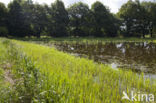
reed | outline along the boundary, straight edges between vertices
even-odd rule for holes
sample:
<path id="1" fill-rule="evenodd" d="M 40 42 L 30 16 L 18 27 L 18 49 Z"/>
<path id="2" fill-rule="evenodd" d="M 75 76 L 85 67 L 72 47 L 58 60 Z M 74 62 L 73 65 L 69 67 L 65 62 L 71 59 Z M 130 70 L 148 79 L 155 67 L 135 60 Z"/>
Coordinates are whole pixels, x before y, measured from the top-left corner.
<path id="1" fill-rule="evenodd" d="M 0 98 L 0 101 L 8 100 L 7 103 L 10 99 L 12 102 L 37 103 L 49 103 L 47 102 L 54 103 L 117 103 L 121 102 L 122 103 L 126 103 L 130 101 L 122 101 L 122 95 L 123 97 L 122 91 L 126 91 L 129 95 L 131 90 L 138 92 L 139 91 L 145 93 L 151 93 L 156 95 L 156 80 L 152 80 L 152 82 L 148 79 L 144 79 L 143 73 L 141 76 L 139 76 L 131 71 L 113 70 L 110 66 L 96 63 L 94 61 L 83 58 L 72 56 L 66 53 L 61 52 L 55 49 L 56 48 L 51 48 L 47 46 L 39 45 L 31 43 L 14 40 L 8 40 L 7 42 L 3 39 L 6 42 L 0 42 L 0 57 L 9 62 L 12 63 L 11 72 L 16 80 L 16 85 L 12 86 L 12 88 L 9 96 L 4 99 Z M 2 82 L 5 82 L 4 78 Z M 3 72 L 0 72 L 1 73 L 3 76 Z M 4 55 L 1 55 L 3 53 L 4 51 Z M 4 87 L 8 88 L 9 86 Z M 2 87 L 0 84 L 0 88 Z M 9 54 L 9 56 L 6 55 Z"/>

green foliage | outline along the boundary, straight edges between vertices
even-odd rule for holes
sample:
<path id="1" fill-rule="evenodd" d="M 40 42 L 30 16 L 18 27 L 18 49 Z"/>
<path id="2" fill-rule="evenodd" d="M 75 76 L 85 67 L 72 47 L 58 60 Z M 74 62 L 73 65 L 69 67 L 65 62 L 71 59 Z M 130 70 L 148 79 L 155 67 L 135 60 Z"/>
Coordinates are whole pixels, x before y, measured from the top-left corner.
<path id="1" fill-rule="evenodd" d="M 22 5 L 21 6 L 22 1 L 20 0 L 12 0 L 14 1 L 10 3 L 8 7 L 9 7 L 8 22 L 9 20 L 8 30 L 9 28 L 9 34 L 13 36 L 22 37 L 26 36 L 27 30 L 26 32 L 27 25 L 25 24 L 25 20 L 23 12 Z"/>
<path id="2" fill-rule="evenodd" d="M 89 36 L 89 32 L 87 31 L 91 31 L 89 29 L 90 25 L 89 18 L 90 10 L 88 5 L 81 2 L 77 2 L 79 3 L 76 3 L 72 5 L 68 8 L 68 10 L 70 21 L 69 25 L 70 27 L 71 35 L 78 36 Z"/>
<path id="3" fill-rule="evenodd" d="M 149 30 L 152 38 L 153 34 L 156 34 L 156 28 L 155 30 L 156 26 L 156 3 L 154 2 L 143 2 L 140 4 L 144 7 L 148 14 L 148 19 L 150 23 L 149 28 Z"/>
<path id="4" fill-rule="evenodd" d="M 9 4 L 7 9 L 3 3 L 0 3 L 0 27 L 2 27 L 0 32 L 0 36 L 26 37 L 34 36 L 40 38 L 40 36 L 64 37 L 67 36 L 79 36 L 84 37 L 84 36 L 107 37 L 115 37 L 119 36 L 132 37 L 145 37 L 150 34 L 151 38 L 156 32 L 156 19 L 155 21 L 156 15 L 156 2 L 139 2 L 139 0 L 130 0 L 126 3 L 121 6 L 119 13 L 118 11 L 117 16 L 111 13 L 109 9 L 104 5 L 101 2 L 97 1 L 93 3 L 91 9 L 88 6 L 88 5 L 82 2 L 79 2 L 72 5 L 66 10 L 63 1 L 57 0 L 50 5 L 43 5 L 35 3 L 31 0 L 13 0 Z"/>
<path id="5" fill-rule="evenodd" d="M 8 102 L 9 103 L 29 103 L 34 101 L 37 100 L 44 102 L 46 102 L 47 101 L 42 99 L 45 98 L 45 95 L 40 96 L 40 94 L 42 91 L 43 87 L 45 87 L 46 79 L 39 71 L 39 69 L 35 67 L 35 65 L 31 60 L 31 59 L 24 55 L 24 54 L 17 50 L 18 48 L 15 47 L 15 44 L 14 44 L 8 40 L 6 40 L 4 39 L 0 44 L 3 47 L 1 48 L 0 49 L 0 53 L 3 52 L 3 55 L 0 55 L 0 59 L 1 59 L 3 59 L 3 62 L 0 60 L 0 64 L 2 65 L 6 65 L 6 68 L 0 66 L 0 75 L 5 77 L 0 77 L 0 91 L 1 95 L 0 102 L 4 103 Z M 7 68 L 7 64 L 5 63 L 7 63 L 11 64 L 11 68 Z M 11 77 L 8 75 L 6 75 L 7 71 L 9 71 L 10 75 L 12 75 Z M 12 82 L 9 81 L 12 79 Z M 1 64 L 2 62 L 3 64 Z M 7 62 L 4 62 L 5 61 Z M 6 79 L 7 78 L 9 79 Z"/>
<path id="6" fill-rule="evenodd" d="M 0 25 L 0 36 L 7 36 L 8 32 L 8 29 L 5 27 L 1 27 Z"/>
<path id="7" fill-rule="evenodd" d="M 0 2 L 0 36 L 7 36 L 8 35 L 7 24 L 7 15 L 8 11 L 4 4 Z"/>
<path id="8" fill-rule="evenodd" d="M 91 10 L 92 10 L 94 17 L 94 36 L 108 36 L 113 37 L 117 35 L 117 28 L 116 26 L 118 25 L 114 25 L 117 23 L 115 19 L 111 13 L 110 15 L 110 11 L 100 2 L 99 1 L 95 2 L 92 6 Z"/>
<path id="9" fill-rule="evenodd" d="M 51 36 L 57 37 L 61 37 L 69 35 L 67 33 L 67 28 L 69 20 L 68 13 L 65 8 L 64 3 L 60 0 L 56 0 L 55 2 L 50 5 L 52 6 L 48 9 L 49 15 L 49 21 L 50 23 L 48 27 L 49 32 Z"/>
<path id="10" fill-rule="evenodd" d="M 7 11 L 7 9 L 4 4 L 0 2 L 0 26 L 2 26 L 6 25 Z"/>
<path id="11" fill-rule="evenodd" d="M 148 12 L 145 7 L 142 6 L 139 1 L 136 0 L 136 1 L 129 0 L 126 4 L 122 5 L 118 14 L 123 20 L 123 27 L 125 28 L 123 28 L 125 31 L 125 36 L 128 36 L 145 37 L 146 34 L 148 34 L 150 29 L 149 29 L 151 25 L 150 22 L 151 21 L 150 16 L 151 13 L 148 13 Z"/>
<path id="12" fill-rule="evenodd" d="M 45 32 L 47 21 L 46 23 L 47 18 L 46 14 L 46 10 L 44 5 L 34 4 L 36 5 L 32 5 L 32 10 L 33 8 L 32 13 L 32 18 L 31 16 L 32 20 L 31 23 L 32 23 L 31 27 L 32 25 L 33 35 L 39 37 L 40 37 L 41 34 L 44 30 Z"/>
<path id="13" fill-rule="evenodd" d="M 34 18 L 37 18 L 33 16 L 35 15 L 34 10 L 35 10 L 34 7 L 32 0 L 25 0 L 27 1 L 23 1 L 21 4 L 22 8 L 23 12 L 22 10 L 24 17 L 24 21 L 25 29 L 25 33 L 26 35 L 24 36 L 29 36 L 27 37 L 34 35 L 35 34 L 35 30 L 37 29 L 34 29 L 34 25 L 36 25 L 32 22 L 35 21 Z M 40 35 L 39 33 L 38 35 Z"/>

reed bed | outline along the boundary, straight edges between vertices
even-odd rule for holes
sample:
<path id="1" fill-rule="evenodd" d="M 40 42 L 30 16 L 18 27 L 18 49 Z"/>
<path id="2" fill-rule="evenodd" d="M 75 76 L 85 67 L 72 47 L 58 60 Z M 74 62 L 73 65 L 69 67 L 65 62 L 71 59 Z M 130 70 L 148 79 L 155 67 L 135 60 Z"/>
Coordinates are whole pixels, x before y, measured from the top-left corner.
<path id="1" fill-rule="evenodd" d="M 12 79 L 15 80 L 15 84 L 13 86 L 10 82 L 8 86 L 2 88 L 11 88 L 8 97 L 2 98 L 1 97 L 0 102 L 4 103 L 4 100 L 11 103 L 71 103 L 128 103 L 131 101 L 122 100 L 123 92 L 124 90 L 129 96 L 132 91 L 146 93 L 151 93 L 156 95 L 156 81 L 154 80 L 145 79 L 143 75 L 139 76 L 131 71 L 113 70 L 110 66 L 96 63 L 94 61 L 83 58 L 72 56 L 66 53 L 61 52 L 52 47 L 52 48 L 46 46 L 25 42 L 15 40 L 11 40 L 1 39 L 0 42 L 0 62 L 4 61 L 8 62 L 13 65 L 9 69 L 13 75 Z M 139 103 L 137 100 L 132 103 Z M 2 81 L 5 82 L 5 80 L 3 77 Z M 5 72 L 3 67 L 1 70 Z M 0 72 L 2 76 L 4 72 Z M 0 88 L 3 86 L 1 84 Z"/>

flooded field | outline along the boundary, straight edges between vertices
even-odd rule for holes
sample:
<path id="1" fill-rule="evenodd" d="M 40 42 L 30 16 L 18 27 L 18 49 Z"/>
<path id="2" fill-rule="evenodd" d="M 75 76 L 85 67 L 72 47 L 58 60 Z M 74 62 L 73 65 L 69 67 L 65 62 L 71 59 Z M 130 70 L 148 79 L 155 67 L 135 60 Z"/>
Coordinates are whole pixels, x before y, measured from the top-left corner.
<path id="1" fill-rule="evenodd" d="M 134 43 L 135 42 L 128 43 L 130 42 L 118 43 L 102 43 L 100 42 L 96 44 L 80 43 L 76 42 L 78 43 L 71 43 L 55 44 L 56 48 L 59 50 L 72 54 L 76 56 L 85 57 L 93 60 L 100 63 L 112 65 L 110 66 L 115 69 L 119 68 L 124 69 L 131 69 L 136 72 L 141 72 L 153 74 L 156 74 L 156 43 L 152 43 L 142 42 L 143 43 L 138 42 Z"/>

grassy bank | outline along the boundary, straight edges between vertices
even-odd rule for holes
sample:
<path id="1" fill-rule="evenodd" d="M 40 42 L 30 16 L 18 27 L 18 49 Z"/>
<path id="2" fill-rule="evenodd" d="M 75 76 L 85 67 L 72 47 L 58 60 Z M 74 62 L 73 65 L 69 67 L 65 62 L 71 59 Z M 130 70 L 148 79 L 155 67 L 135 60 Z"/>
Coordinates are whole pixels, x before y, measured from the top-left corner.
<path id="1" fill-rule="evenodd" d="M 14 78 L 19 79 L 19 77 L 21 81 L 20 85 L 15 85 L 15 88 L 11 90 L 17 95 L 14 97 L 12 97 L 12 100 L 17 101 L 24 101 L 28 100 L 35 103 L 49 103 L 47 102 L 54 103 L 118 103 L 120 102 L 125 103 L 129 102 L 125 100 L 121 100 L 122 96 L 123 96 L 122 92 L 125 91 L 130 95 L 131 91 L 146 93 L 151 93 L 156 95 L 156 80 L 149 81 L 148 79 L 144 80 L 143 75 L 139 77 L 138 75 L 130 71 L 114 70 L 109 67 L 109 66 L 101 64 L 94 63 L 93 61 L 86 59 L 72 56 L 68 54 L 58 51 L 55 49 L 44 46 L 31 43 L 12 40 L 11 42 L 6 44 L 7 47 L 4 46 L 5 42 L 0 43 L 0 45 L 7 51 L 2 51 L 10 54 L 8 58 L 5 54 L 4 57 L 5 59 L 10 61 L 13 66 L 11 67 Z M 0 55 L 1 59 L 4 56 Z M 18 80 L 16 84 L 19 84 Z M 0 52 L 2 49 L 0 47 Z"/>

